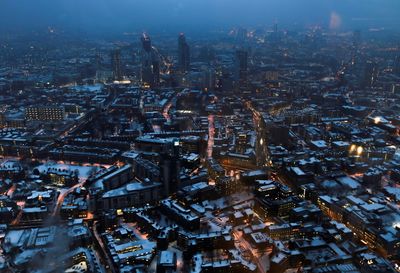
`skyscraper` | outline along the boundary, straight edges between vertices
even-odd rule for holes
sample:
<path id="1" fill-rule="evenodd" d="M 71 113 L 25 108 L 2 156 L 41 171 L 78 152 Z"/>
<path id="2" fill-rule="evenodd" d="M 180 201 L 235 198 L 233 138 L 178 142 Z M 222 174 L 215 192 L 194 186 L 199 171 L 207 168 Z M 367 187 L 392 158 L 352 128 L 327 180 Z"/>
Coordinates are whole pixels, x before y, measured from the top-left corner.
<path id="1" fill-rule="evenodd" d="M 247 37 L 247 29 L 241 27 L 239 28 L 238 29 L 236 34 L 236 38 L 237 42 L 242 43 L 246 41 Z"/>
<path id="2" fill-rule="evenodd" d="M 141 54 L 141 80 L 144 85 L 148 85 L 152 87 L 156 87 L 159 85 L 160 63 L 159 57 L 157 53 L 152 46 L 150 38 L 147 34 L 143 33 L 141 40 L 142 45 Z"/>
<path id="3" fill-rule="evenodd" d="M 180 162 L 179 157 L 180 143 L 178 139 L 173 139 L 172 141 L 165 144 L 163 150 L 160 154 L 160 164 L 159 162 L 160 170 L 160 180 L 162 181 L 164 190 L 164 194 L 168 196 L 169 195 L 176 192 L 180 185 Z"/>
<path id="4" fill-rule="evenodd" d="M 362 87 L 373 87 L 377 79 L 378 73 L 378 68 L 376 63 L 371 61 L 367 61 L 365 64 L 362 77 L 361 82 Z"/>
<path id="5" fill-rule="evenodd" d="M 178 67 L 180 71 L 185 72 L 189 70 L 190 62 L 190 49 L 186 41 L 186 39 L 183 33 L 180 33 L 180 34 L 178 38 Z"/>
<path id="6" fill-rule="evenodd" d="M 149 52 L 150 52 L 152 48 L 151 41 L 150 37 L 145 33 L 143 33 L 142 36 L 141 40 L 142 42 L 142 47 L 144 51 Z"/>
<path id="7" fill-rule="evenodd" d="M 121 81 L 123 78 L 121 64 L 120 51 L 119 49 L 115 49 L 112 53 L 112 60 L 113 76 L 114 80 L 119 81 Z"/>
<path id="8" fill-rule="evenodd" d="M 271 37 L 271 42 L 276 45 L 279 43 L 280 39 L 280 35 L 278 31 L 278 24 L 276 23 L 274 23 L 273 28 L 273 30 L 270 37 Z"/>
<path id="9" fill-rule="evenodd" d="M 243 85 L 247 80 L 248 58 L 248 54 L 246 50 L 241 49 L 236 51 L 235 58 L 235 79 L 238 84 L 239 82 L 239 85 Z"/>
<path id="10" fill-rule="evenodd" d="M 398 56 L 396 56 L 394 61 L 393 68 L 393 72 L 398 75 L 400 75 L 400 55 Z"/>

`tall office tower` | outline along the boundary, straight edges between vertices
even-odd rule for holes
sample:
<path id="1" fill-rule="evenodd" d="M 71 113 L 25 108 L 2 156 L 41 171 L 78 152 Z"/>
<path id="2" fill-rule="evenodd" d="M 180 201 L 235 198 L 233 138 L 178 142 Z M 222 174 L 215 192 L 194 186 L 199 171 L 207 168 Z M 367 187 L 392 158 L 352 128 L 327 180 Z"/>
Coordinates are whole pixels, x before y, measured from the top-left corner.
<path id="1" fill-rule="evenodd" d="M 214 90 L 215 88 L 215 70 L 212 68 L 206 68 L 203 73 L 204 73 L 203 84 L 203 88 L 207 88 L 207 90 Z"/>
<path id="2" fill-rule="evenodd" d="M 152 65 L 153 82 L 152 85 L 154 87 L 158 87 L 160 82 L 160 60 L 157 54 L 154 54 Z"/>
<path id="3" fill-rule="evenodd" d="M 0 128 L 2 128 L 6 127 L 7 123 L 7 121 L 5 111 L 0 111 Z"/>
<path id="4" fill-rule="evenodd" d="M 186 39 L 183 33 L 180 33 L 180 34 L 178 38 L 178 67 L 180 71 L 185 72 L 189 70 L 190 62 L 190 49 L 186 41 Z"/>
<path id="5" fill-rule="evenodd" d="M 120 81 L 123 79 L 123 75 L 121 65 L 120 49 L 115 49 L 112 53 L 112 60 L 113 76 L 114 80 L 119 81 Z"/>
<path id="6" fill-rule="evenodd" d="M 180 187 L 180 164 L 179 155 L 180 143 L 178 139 L 175 139 L 170 142 L 166 143 L 163 150 L 160 154 L 160 164 L 159 162 L 160 170 L 160 180 L 162 181 L 164 190 L 164 194 L 168 196 L 169 195 L 175 193 Z"/>
<path id="7" fill-rule="evenodd" d="M 378 68 L 376 63 L 371 61 L 367 61 L 362 72 L 361 79 L 361 86 L 364 87 L 373 87 L 377 79 L 378 73 Z"/>
<path id="8" fill-rule="evenodd" d="M 361 42 L 361 32 L 360 30 L 356 30 L 353 32 L 352 43 L 352 47 L 351 56 L 352 60 L 351 62 L 353 66 L 355 65 L 359 65 L 360 62 L 359 57 L 360 57 L 359 50 Z"/>
<path id="9" fill-rule="evenodd" d="M 160 66 L 160 62 L 159 57 L 157 53 L 152 46 L 150 38 L 147 34 L 143 33 L 141 40 L 142 45 L 141 54 L 141 79 L 143 84 L 148 85 L 152 87 L 157 87 L 159 83 Z"/>
<path id="10" fill-rule="evenodd" d="M 248 54 L 246 50 L 241 49 L 236 51 L 235 60 L 235 79 L 238 84 L 239 82 L 239 85 L 243 85 L 247 80 L 248 58 Z"/>
<path id="11" fill-rule="evenodd" d="M 277 44 L 278 43 L 280 39 L 278 29 L 278 24 L 276 23 L 274 23 L 272 32 L 270 36 L 271 38 L 271 42 L 275 44 Z"/>
<path id="12" fill-rule="evenodd" d="M 241 43 L 246 41 L 247 37 L 247 30 L 245 28 L 239 27 L 237 31 L 236 40 Z"/>
<path id="13" fill-rule="evenodd" d="M 398 75 L 400 75 L 400 55 L 398 56 L 396 56 L 394 61 L 393 68 L 393 72 Z"/>
<path id="14" fill-rule="evenodd" d="M 150 52 L 152 48 L 151 41 L 150 37 L 145 33 L 143 33 L 141 39 L 142 43 L 142 47 L 144 51 L 149 52 Z"/>

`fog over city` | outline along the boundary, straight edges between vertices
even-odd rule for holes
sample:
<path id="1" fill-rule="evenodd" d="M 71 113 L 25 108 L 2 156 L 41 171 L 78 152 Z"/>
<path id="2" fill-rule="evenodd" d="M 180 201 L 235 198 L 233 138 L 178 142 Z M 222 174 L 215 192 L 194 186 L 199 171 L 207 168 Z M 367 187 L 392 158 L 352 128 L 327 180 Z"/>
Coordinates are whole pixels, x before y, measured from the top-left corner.
<path id="1" fill-rule="evenodd" d="M 317 25 L 328 26 L 332 20 L 336 20 L 332 26 L 336 28 L 356 28 L 378 27 L 395 28 L 400 25 L 400 19 L 398 15 L 400 8 L 400 1 L 394 0 L 251 0 L 138 0 L 88 0 L 84 1 L 70 0 L 21 0 L 17 1 L 0 0 L 0 27 L 1 31 L 22 30 L 26 31 L 34 30 L 49 26 L 76 31 L 97 32 L 144 30 L 194 30 L 199 31 L 206 30 L 216 27 L 228 27 L 240 25 L 265 25 L 277 22 L 281 25 L 289 27 L 300 27 L 306 25 Z"/>

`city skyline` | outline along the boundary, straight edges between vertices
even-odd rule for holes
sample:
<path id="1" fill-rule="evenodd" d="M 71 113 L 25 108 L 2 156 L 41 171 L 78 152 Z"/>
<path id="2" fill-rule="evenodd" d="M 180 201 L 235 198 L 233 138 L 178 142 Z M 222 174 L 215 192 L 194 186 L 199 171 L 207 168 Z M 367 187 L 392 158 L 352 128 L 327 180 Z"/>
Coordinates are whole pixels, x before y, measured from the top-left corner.
<path id="1" fill-rule="evenodd" d="M 154 0 L 16 1 L 0 0 L 0 273 L 17 273 L 400 273 L 400 46 L 399 1 L 387 0 L 231 0 Z"/>

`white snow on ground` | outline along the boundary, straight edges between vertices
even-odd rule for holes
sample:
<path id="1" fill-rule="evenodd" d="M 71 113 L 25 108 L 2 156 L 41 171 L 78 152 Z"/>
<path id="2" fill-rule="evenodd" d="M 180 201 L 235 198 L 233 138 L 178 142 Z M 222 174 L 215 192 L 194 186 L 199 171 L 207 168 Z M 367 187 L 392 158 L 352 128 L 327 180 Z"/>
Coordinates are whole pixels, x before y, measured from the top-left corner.
<path id="1" fill-rule="evenodd" d="M 94 166 L 81 166 L 77 165 L 63 164 L 53 162 L 49 162 L 44 164 L 37 167 L 38 171 L 42 173 L 46 171 L 50 168 L 53 168 L 61 170 L 68 170 L 73 171 L 78 170 L 79 172 L 79 178 L 81 179 L 85 179 L 89 177 L 90 175 L 98 170 L 98 167 Z"/>
<path id="2" fill-rule="evenodd" d="M 207 204 L 204 203 L 207 203 L 212 207 L 209 208 L 213 209 L 216 208 L 220 209 L 224 209 L 241 203 L 247 202 L 251 203 L 251 200 L 254 198 L 253 194 L 245 192 L 241 192 L 243 193 L 237 193 L 232 195 L 228 197 L 223 197 L 219 199 L 215 200 L 207 201 L 203 202 L 203 206 L 207 207 Z"/>

